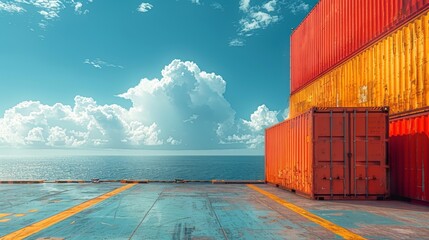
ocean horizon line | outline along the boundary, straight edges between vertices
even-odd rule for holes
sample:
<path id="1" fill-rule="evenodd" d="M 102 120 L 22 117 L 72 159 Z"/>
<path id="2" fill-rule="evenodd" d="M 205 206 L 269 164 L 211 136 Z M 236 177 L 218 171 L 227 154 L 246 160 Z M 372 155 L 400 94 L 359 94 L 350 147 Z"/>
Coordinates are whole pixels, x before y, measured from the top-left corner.
<path id="1" fill-rule="evenodd" d="M 53 149 L 30 149 L 8 148 L 0 148 L 0 158 L 5 157 L 26 157 L 30 156 L 37 157 L 69 156 L 264 156 L 264 149 L 222 149 L 200 150 L 151 150 L 129 149 Z"/>

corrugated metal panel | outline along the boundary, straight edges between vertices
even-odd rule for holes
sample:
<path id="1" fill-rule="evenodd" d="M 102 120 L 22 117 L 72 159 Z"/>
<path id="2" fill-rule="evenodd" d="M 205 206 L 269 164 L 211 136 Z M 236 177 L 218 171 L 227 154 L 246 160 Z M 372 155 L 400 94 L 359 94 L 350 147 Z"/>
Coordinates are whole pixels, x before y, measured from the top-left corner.
<path id="1" fill-rule="evenodd" d="M 400 196 L 425 201 L 429 201 L 429 113 L 426 113 L 390 121 L 390 160 L 392 181 L 391 190 L 393 195 Z"/>
<path id="2" fill-rule="evenodd" d="M 429 106 L 429 12 L 427 12 L 386 37 L 367 49 L 310 84 L 306 87 L 292 95 L 290 101 L 290 117 L 296 116 L 308 110 L 313 106 L 324 107 L 356 107 L 389 106 L 391 110 L 391 115 L 407 111 L 412 111 Z"/>
<path id="3" fill-rule="evenodd" d="M 378 39 L 393 31 L 429 7 L 429 0 L 367 0 L 363 1 L 349 0 L 321 0 L 302 23 L 293 33 L 291 37 L 291 93 L 295 92 L 352 55 L 364 49 Z"/>
<path id="4" fill-rule="evenodd" d="M 295 118 L 283 122 L 266 130 L 266 181 L 280 186 L 311 198 L 343 199 L 354 198 L 374 198 L 388 195 L 386 158 L 387 158 L 388 110 L 381 108 L 355 108 L 351 109 L 337 108 L 325 109 L 315 108 Z"/>

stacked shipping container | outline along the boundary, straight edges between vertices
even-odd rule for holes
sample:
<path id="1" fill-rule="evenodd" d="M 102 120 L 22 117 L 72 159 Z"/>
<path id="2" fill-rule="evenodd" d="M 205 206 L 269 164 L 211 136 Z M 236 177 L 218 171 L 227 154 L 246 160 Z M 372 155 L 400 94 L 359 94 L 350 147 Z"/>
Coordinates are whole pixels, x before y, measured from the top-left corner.
<path id="1" fill-rule="evenodd" d="M 419 200 L 429 201 L 429 64 L 429 0 L 321 0 L 291 36 L 291 85 L 290 116 L 294 117 L 306 112 L 314 106 L 321 107 L 360 107 L 387 106 L 391 107 L 390 134 L 391 143 L 389 159 L 391 166 L 391 194 Z M 273 173 L 267 172 L 267 182 L 273 182 L 269 175 Z"/>
<path id="2" fill-rule="evenodd" d="M 426 12 L 403 26 L 360 53 L 309 84 L 304 88 L 291 95 L 291 117 L 299 114 L 314 106 L 352 106 L 363 107 L 388 105 L 391 109 L 391 115 L 415 110 L 429 106 L 429 12 Z"/>
<path id="3" fill-rule="evenodd" d="M 324 73 L 328 71 L 346 59 L 352 57 L 355 53 L 360 51 L 384 36 L 412 18 L 428 8 L 429 0 L 321 0 L 291 36 L 291 89 L 292 93 L 297 91 Z"/>

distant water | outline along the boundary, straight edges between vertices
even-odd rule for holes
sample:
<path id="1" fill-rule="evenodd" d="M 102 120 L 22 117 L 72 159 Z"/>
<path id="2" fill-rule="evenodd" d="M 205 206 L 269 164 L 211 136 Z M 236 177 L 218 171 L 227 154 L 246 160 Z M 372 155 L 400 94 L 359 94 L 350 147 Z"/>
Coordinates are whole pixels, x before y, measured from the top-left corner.
<path id="1" fill-rule="evenodd" d="M 93 178 L 108 179 L 140 179 L 163 180 L 173 180 L 177 178 L 191 180 L 209 180 L 216 179 L 239 180 L 260 180 L 264 179 L 264 160 L 263 156 L 137 156 L 74 156 L 70 157 L 10 157 L 0 157 L 0 179 L 43 179 L 47 180 L 70 179 L 78 179 L 89 180 Z"/>

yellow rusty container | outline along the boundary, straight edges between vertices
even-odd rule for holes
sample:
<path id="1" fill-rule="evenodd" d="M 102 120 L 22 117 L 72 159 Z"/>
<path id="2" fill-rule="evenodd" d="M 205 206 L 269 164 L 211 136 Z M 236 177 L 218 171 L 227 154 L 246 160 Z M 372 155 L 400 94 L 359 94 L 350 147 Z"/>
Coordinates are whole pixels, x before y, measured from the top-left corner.
<path id="1" fill-rule="evenodd" d="M 307 111 L 313 106 L 322 107 L 357 107 L 390 106 L 391 114 L 406 112 L 429 106 L 429 10 L 424 13 L 399 29 L 379 41 L 362 52 L 326 74 L 301 90 L 292 95 L 290 101 L 290 116 L 293 117 Z"/>

